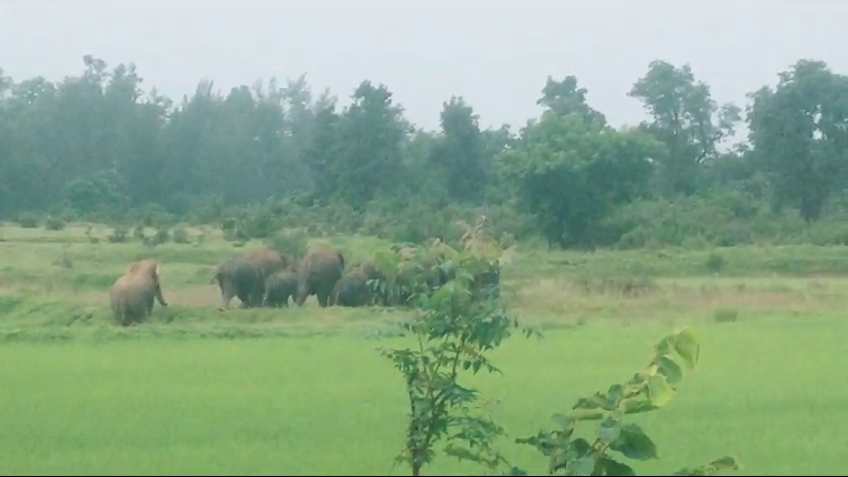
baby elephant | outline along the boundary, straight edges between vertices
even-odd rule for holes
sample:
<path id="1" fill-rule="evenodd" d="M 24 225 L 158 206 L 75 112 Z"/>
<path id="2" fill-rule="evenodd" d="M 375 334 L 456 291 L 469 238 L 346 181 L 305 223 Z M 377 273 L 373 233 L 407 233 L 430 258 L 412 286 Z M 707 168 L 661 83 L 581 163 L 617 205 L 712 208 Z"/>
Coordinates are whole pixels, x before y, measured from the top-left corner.
<path id="1" fill-rule="evenodd" d="M 371 296 L 367 283 L 368 277 L 360 269 L 356 269 L 345 274 L 336 284 L 333 292 L 335 305 L 350 307 L 360 307 L 369 304 Z"/>
<path id="2" fill-rule="evenodd" d="M 298 278 L 296 272 L 289 270 L 280 270 L 269 276 L 265 282 L 265 289 L 262 304 L 263 307 L 269 306 L 278 307 L 287 307 L 289 303 L 289 298 L 296 299 L 298 288 Z"/>

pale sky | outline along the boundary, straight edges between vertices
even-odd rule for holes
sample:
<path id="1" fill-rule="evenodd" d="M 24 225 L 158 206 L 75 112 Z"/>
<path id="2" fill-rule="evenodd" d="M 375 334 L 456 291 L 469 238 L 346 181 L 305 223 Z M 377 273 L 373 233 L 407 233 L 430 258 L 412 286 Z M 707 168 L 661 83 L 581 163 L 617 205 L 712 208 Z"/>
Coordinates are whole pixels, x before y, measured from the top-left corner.
<path id="1" fill-rule="evenodd" d="M 718 102 L 732 101 L 744 107 L 746 93 L 777 81 L 777 74 L 800 58 L 824 59 L 836 72 L 848 73 L 848 2 L 833 1 L 816 3 L 797 0 L 742 0 L 734 2 L 690 0 L 637 2 L 615 1 L 461 0 L 344 2 L 337 0 L 292 1 L 226 0 L 199 1 L 77 0 L 0 0 L 0 67 L 16 80 L 41 75 L 53 80 L 83 72 L 82 56 L 89 53 L 113 66 L 134 61 L 148 91 L 151 85 L 176 100 L 192 92 L 200 77 L 209 77 L 226 93 L 232 86 L 274 76 L 294 78 L 305 72 L 316 94 L 328 86 L 344 103 L 361 79 L 386 84 L 406 110 L 407 117 L 420 126 L 436 128 L 442 103 L 452 95 L 464 95 L 481 117 L 481 126 L 520 125 L 541 111 L 535 104 L 547 76 L 575 75 L 589 91 L 589 103 L 604 113 L 614 126 L 643 120 L 641 104 L 625 95 L 653 59 L 691 64 L 696 76 L 708 82 Z"/>

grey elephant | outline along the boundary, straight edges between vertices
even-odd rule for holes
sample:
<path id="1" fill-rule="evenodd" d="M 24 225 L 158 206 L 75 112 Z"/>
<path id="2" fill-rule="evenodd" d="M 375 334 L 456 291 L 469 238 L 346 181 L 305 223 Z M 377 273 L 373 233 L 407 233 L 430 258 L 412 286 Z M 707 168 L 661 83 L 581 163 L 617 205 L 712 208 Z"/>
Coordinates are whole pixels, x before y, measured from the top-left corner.
<path id="1" fill-rule="evenodd" d="M 260 267 L 242 257 L 227 260 L 218 267 L 211 282 L 217 282 L 221 292 L 222 302 L 221 310 L 229 309 L 230 302 L 233 297 L 238 297 L 244 307 L 260 306 L 264 289 L 264 275 Z"/>
<path id="2" fill-rule="evenodd" d="M 379 270 L 373 261 L 369 260 L 363 261 L 354 268 L 359 270 L 365 277 L 369 292 L 368 304 L 385 306 L 387 303 L 387 294 L 385 293 L 385 289 L 375 289 L 371 281 L 376 280 L 378 285 L 385 285 L 387 278 L 385 274 Z"/>
<path id="3" fill-rule="evenodd" d="M 292 264 L 292 260 L 287 256 L 272 250 L 264 248 L 247 253 L 243 256 L 225 261 L 217 269 L 211 281 L 213 283 L 217 281 L 221 292 L 222 300 L 222 309 L 228 309 L 232 297 L 238 297 L 242 303 L 242 307 L 254 307 L 261 306 L 265 290 L 265 279 L 277 271 L 285 269 Z"/>
<path id="4" fill-rule="evenodd" d="M 289 298 L 296 299 L 298 288 L 298 278 L 295 270 L 280 270 L 267 277 L 265 284 L 265 290 L 262 302 L 262 306 L 287 307 L 289 303 Z"/>
<path id="5" fill-rule="evenodd" d="M 344 274 L 336 283 L 333 292 L 334 304 L 339 306 L 350 307 L 359 307 L 368 305 L 371 300 L 371 294 L 367 282 L 368 278 L 362 270 L 358 268 Z"/>
<path id="6" fill-rule="evenodd" d="M 110 291 L 110 303 L 115 319 L 120 325 L 125 326 L 143 321 L 151 314 L 155 298 L 164 308 L 168 305 L 162 294 L 160 279 L 160 269 L 158 263 L 153 260 L 143 260 L 133 265 L 123 276 L 117 279 Z"/>
<path id="7" fill-rule="evenodd" d="M 416 286 L 426 285 L 425 290 L 431 292 L 445 284 L 450 278 L 436 259 L 432 257 L 429 257 L 420 261 L 405 261 L 401 263 L 395 280 L 396 292 L 388 303 L 391 305 L 398 305 L 403 306 L 412 305 L 411 301 L 413 296 L 416 291 L 412 288 Z"/>
<path id="8" fill-rule="evenodd" d="M 343 254 L 339 251 L 330 249 L 310 250 L 298 268 L 298 293 L 297 302 L 298 306 L 302 306 L 307 298 L 312 295 L 316 295 L 320 307 L 333 306 L 333 291 L 337 281 L 341 278 L 344 272 L 345 261 Z"/>
<path id="9" fill-rule="evenodd" d="M 268 276 L 279 270 L 283 270 L 294 266 L 294 261 L 287 255 L 268 248 L 261 248 L 245 254 L 244 258 L 248 261 L 257 265 L 261 269 L 262 273 Z"/>

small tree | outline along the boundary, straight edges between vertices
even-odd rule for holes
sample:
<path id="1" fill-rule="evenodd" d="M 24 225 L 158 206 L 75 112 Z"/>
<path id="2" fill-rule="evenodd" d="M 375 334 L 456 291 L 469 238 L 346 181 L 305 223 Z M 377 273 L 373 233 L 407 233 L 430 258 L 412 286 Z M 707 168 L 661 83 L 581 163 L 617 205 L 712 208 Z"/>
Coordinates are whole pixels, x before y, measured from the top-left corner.
<path id="1" fill-rule="evenodd" d="M 477 390 L 460 383 L 463 373 L 475 374 L 482 370 L 491 373 L 500 372 L 485 355 L 511 335 L 511 329 L 518 326 L 518 322 L 508 316 L 503 305 L 491 288 L 474 287 L 474 278 L 495 263 L 483 254 L 451 250 L 448 259 L 440 265 L 452 269 L 454 278 L 434 291 L 427 282 L 428 274 L 418 274 L 412 286 L 412 300 L 417 312 L 411 321 L 403 325 L 406 332 L 414 336 L 416 343 L 412 348 L 382 350 L 383 354 L 393 361 L 405 378 L 410 409 L 404 449 L 397 459 L 410 465 L 413 476 L 418 476 L 425 465 L 431 462 L 435 455 L 434 447 L 441 441 L 445 443 L 444 452 L 460 459 L 474 461 L 495 469 L 506 461 L 493 447 L 494 439 L 504 434 L 504 430 L 487 415 Z M 409 262 L 409 250 L 404 260 L 397 251 L 398 260 Z M 420 258 L 424 253 L 410 254 Z"/>
<path id="2" fill-rule="evenodd" d="M 559 424 L 559 429 L 547 432 L 543 430 L 533 437 L 517 439 L 516 443 L 532 445 L 548 458 L 547 474 L 586 476 L 636 476 L 634 469 L 617 459 L 621 457 L 642 461 L 658 458 L 657 446 L 639 425 L 623 422 L 626 415 L 653 411 L 663 408 L 675 397 L 685 369 L 694 370 L 699 357 L 700 345 L 697 335 L 689 328 L 664 337 L 655 348 L 655 354 L 645 371 L 638 373 L 626 383 L 612 385 L 606 393 L 599 392 L 588 398 L 581 398 L 567 414 L 554 414 L 553 419 Z M 682 469 L 671 475 L 688 476 L 714 475 L 726 470 L 739 468 L 734 457 L 727 456 L 703 466 Z M 593 438 L 575 437 L 577 424 L 586 421 L 599 421 Z M 524 470 L 513 467 L 508 475 L 528 475 Z"/>

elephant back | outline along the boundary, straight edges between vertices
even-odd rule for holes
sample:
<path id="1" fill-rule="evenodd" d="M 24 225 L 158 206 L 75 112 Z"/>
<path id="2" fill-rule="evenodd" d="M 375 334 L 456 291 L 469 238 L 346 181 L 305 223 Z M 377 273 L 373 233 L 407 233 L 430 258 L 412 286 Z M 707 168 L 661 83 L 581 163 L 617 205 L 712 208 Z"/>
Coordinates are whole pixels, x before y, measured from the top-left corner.
<path id="1" fill-rule="evenodd" d="M 278 271 L 287 269 L 292 267 L 293 261 L 289 256 L 268 248 L 263 248 L 246 253 L 244 259 L 257 265 L 265 276 L 269 276 Z"/>

